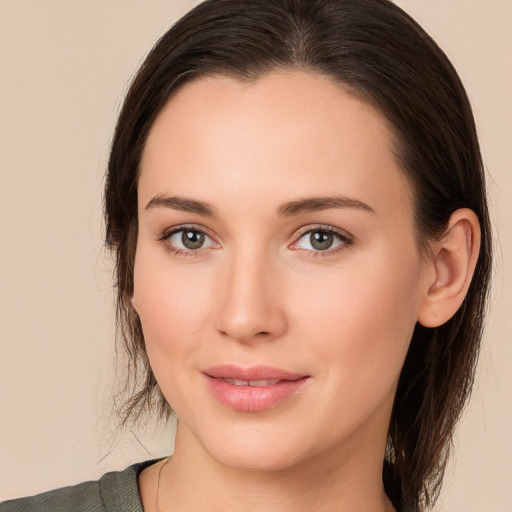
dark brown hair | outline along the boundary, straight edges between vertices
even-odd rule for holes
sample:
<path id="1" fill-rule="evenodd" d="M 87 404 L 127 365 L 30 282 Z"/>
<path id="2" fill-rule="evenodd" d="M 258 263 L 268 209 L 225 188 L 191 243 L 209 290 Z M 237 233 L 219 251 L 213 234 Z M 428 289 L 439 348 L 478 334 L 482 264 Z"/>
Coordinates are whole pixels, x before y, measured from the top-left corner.
<path id="1" fill-rule="evenodd" d="M 483 167 L 471 108 L 459 77 L 443 52 L 415 21 L 388 0 L 206 0 L 183 17 L 158 41 L 142 65 L 129 90 L 116 127 L 109 161 L 105 192 L 106 242 L 116 256 L 117 314 L 118 326 L 131 360 L 132 394 L 124 409 L 125 418 L 139 418 L 142 412 L 158 409 L 161 416 L 168 417 L 171 410 L 161 394 L 147 359 L 140 321 L 131 304 L 137 233 L 137 184 L 140 161 L 147 136 L 160 111 L 178 87 L 198 77 L 219 73 L 250 82 L 278 69 L 297 69 L 321 73 L 381 111 L 389 121 L 395 136 L 395 153 L 414 192 L 415 222 L 419 244 L 441 237 L 451 213 L 462 206 L 473 210 L 479 218 L 483 241 L 475 273 L 464 303 L 452 319 L 437 328 L 416 327 L 399 382 L 389 429 L 387 451 L 383 469 L 384 485 L 397 510 L 408 512 L 433 505 L 439 492 L 455 426 L 471 390 L 481 337 L 491 269 L 491 246 Z"/>

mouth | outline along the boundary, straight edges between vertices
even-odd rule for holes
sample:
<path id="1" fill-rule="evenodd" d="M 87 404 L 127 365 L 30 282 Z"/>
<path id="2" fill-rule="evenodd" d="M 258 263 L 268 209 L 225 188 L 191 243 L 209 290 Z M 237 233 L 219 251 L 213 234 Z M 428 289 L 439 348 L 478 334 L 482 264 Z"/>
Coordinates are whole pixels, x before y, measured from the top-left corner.
<path id="1" fill-rule="evenodd" d="M 249 380 L 243 380 L 232 378 L 225 378 L 221 379 L 218 379 L 236 386 L 249 386 L 254 387 L 269 386 L 274 385 L 282 381 L 278 379 L 271 379 L 253 380 L 247 381 Z"/>
<path id="2" fill-rule="evenodd" d="M 215 398 L 223 405 L 242 412 L 258 412 L 273 408 L 296 397 L 310 379 L 309 375 L 293 373 L 282 369 L 264 366 L 259 366 L 248 368 L 243 368 L 232 365 L 223 365 L 205 369 L 203 373 L 206 379 L 208 388 Z"/>

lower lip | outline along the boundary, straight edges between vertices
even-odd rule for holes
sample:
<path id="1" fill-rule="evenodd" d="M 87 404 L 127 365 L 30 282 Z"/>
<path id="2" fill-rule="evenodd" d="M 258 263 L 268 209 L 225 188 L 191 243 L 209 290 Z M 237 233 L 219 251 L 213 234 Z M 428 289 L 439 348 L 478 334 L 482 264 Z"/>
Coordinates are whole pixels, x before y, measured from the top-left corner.
<path id="1" fill-rule="evenodd" d="M 274 385 L 262 386 L 237 386 L 215 378 L 206 375 L 209 388 L 212 393 L 219 402 L 235 410 L 247 412 L 256 412 L 266 410 L 274 407 L 298 394 L 310 377 L 304 377 L 297 380 L 284 380 Z"/>

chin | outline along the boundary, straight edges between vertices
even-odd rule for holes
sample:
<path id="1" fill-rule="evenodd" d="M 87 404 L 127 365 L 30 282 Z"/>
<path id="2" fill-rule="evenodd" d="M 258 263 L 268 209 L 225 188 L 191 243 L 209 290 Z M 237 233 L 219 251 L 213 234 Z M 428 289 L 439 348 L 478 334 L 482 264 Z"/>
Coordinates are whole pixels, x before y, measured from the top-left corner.
<path id="1" fill-rule="evenodd" d="M 255 425 L 249 428 L 245 427 L 231 427 L 222 432 L 217 431 L 215 436 L 199 439 L 202 446 L 214 460 L 226 467 L 239 471 L 272 472 L 285 470 L 297 464 L 304 449 L 298 439 L 290 436 L 290 432 L 282 432 L 279 427 L 275 432 L 275 428 Z"/>
<path id="2" fill-rule="evenodd" d="M 238 449 L 232 448 L 216 450 L 212 450 L 210 455 L 216 459 L 219 463 L 228 468 L 239 471 L 258 472 L 278 472 L 286 470 L 294 466 L 298 463 L 297 455 L 299 451 L 296 451 L 292 454 L 279 449 L 274 449 L 267 447 L 263 450 L 258 447 L 253 448 L 245 446 Z"/>

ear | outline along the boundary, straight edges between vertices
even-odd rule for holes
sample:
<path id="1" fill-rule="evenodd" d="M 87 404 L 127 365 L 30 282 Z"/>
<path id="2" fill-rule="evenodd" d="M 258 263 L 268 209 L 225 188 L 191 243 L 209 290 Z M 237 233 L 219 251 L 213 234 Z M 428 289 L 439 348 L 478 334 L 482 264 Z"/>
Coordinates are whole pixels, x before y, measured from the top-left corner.
<path id="1" fill-rule="evenodd" d="M 458 209 L 451 215 L 447 228 L 441 240 L 431 244 L 432 258 L 429 264 L 433 266 L 433 272 L 428 274 L 435 277 L 427 284 L 427 289 L 420 306 L 418 317 L 418 322 L 425 327 L 438 327 L 450 319 L 460 307 L 467 293 L 474 272 L 478 257 L 480 245 L 480 227 L 477 215 L 470 209 Z"/>
<path id="2" fill-rule="evenodd" d="M 134 311 L 138 314 L 136 305 L 135 296 L 133 293 L 130 299 L 131 305 Z"/>

